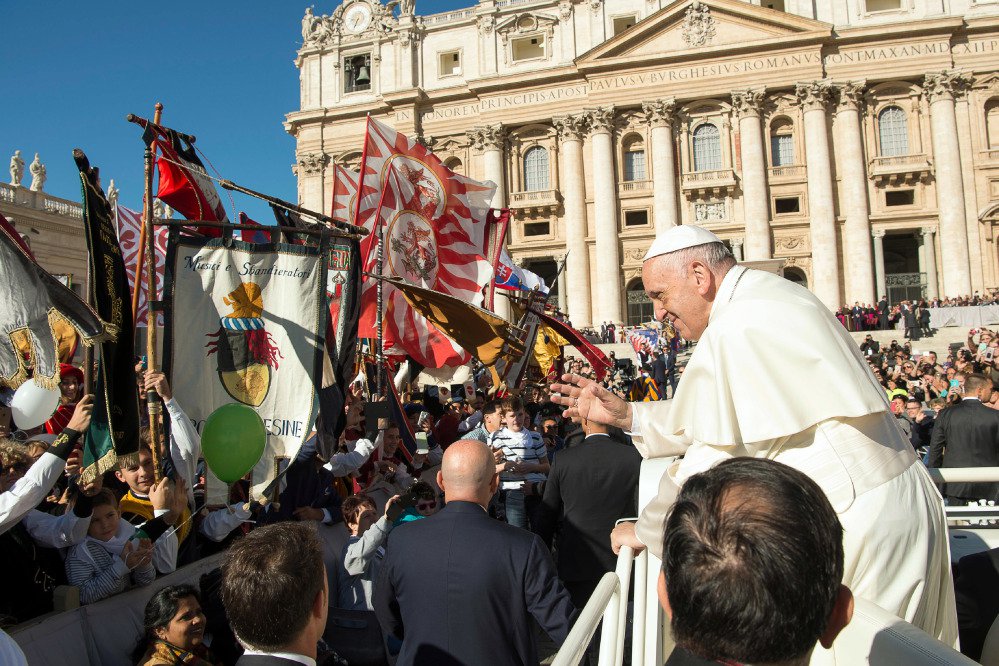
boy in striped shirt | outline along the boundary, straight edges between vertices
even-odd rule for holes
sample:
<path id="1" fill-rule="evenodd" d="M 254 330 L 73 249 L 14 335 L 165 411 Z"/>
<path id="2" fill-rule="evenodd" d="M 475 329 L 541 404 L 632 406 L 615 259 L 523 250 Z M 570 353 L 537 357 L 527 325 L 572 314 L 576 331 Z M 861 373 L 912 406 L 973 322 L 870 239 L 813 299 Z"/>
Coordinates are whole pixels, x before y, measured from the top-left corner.
<path id="1" fill-rule="evenodd" d="M 506 519 L 509 524 L 529 530 L 529 517 L 540 501 L 540 494 L 526 494 L 525 485 L 544 482 L 550 466 L 547 456 L 547 451 L 540 434 L 526 428 L 527 416 L 523 403 L 519 398 L 509 398 L 503 402 L 503 428 L 490 434 L 488 443 L 495 449 L 502 452 L 500 480 L 504 495 Z"/>

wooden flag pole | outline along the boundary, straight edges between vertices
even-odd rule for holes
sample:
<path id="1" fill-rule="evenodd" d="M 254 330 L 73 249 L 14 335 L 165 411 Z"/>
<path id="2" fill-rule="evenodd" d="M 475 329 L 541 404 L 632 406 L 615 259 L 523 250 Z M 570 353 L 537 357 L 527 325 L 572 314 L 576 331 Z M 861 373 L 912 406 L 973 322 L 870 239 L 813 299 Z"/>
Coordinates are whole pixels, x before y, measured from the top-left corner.
<path id="1" fill-rule="evenodd" d="M 144 204 L 141 230 L 144 237 L 142 251 L 145 255 L 145 262 L 149 269 L 146 273 L 147 315 L 146 341 L 147 363 L 147 373 L 157 372 L 158 366 L 156 355 L 156 313 L 153 306 L 156 295 L 156 284 L 153 221 L 153 189 L 152 185 L 153 167 L 153 143 L 146 145 L 144 156 Z M 162 436 L 160 418 L 162 411 L 162 403 L 159 396 L 155 390 L 147 390 L 146 395 L 149 419 L 150 447 L 154 470 L 154 481 L 159 482 L 162 477 L 160 462 L 160 449 Z M 154 121 L 157 125 L 162 109 L 162 104 L 157 103 Z M 136 294 L 140 285 L 140 267 L 136 279 Z"/>
<path id="2" fill-rule="evenodd" d="M 136 259 L 136 272 L 132 300 L 133 329 L 136 325 L 138 320 L 138 305 L 140 290 L 142 289 L 145 252 L 144 250 L 147 232 L 147 226 L 144 222 L 140 227 L 139 248 Z M 160 125 L 163 107 L 162 103 L 156 102 L 154 109 L 153 124 Z M 150 298 L 147 292 L 147 310 Z M 144 210 L 146 193 L 144 191 Z"/>

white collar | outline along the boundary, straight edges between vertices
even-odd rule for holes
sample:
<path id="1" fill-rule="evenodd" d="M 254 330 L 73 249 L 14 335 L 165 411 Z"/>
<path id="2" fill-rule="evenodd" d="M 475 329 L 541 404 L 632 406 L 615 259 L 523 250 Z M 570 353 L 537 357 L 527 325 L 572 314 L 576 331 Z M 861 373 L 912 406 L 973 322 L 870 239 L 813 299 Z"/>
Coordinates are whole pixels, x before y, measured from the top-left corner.
<path id="1" fill-rule="evenodd" d="M 962 396 L 962 401 L 977 401 L 981 402 L 979 398 L 975 396 Z"/>
<path id="2" fill-rule="evenodd" d="M 709 323 L 714 319 L 719 308 L 719 304 L 723 306 L 728 303 L 733 296 L 736 284 L 742 275 L 750 269 L 737 264 L 729 269 L 718 288 L 709 315 Z"/>
<path id="3" fill-rule="evenodd" d="M 317 663 L 315 659 L 301 654 L 285 652 L 267 652 L 248 648 L 244 651 L 244 655 L 267 656 L 271 656 L 296 662 L 308 666 L 316 666 Z"/>

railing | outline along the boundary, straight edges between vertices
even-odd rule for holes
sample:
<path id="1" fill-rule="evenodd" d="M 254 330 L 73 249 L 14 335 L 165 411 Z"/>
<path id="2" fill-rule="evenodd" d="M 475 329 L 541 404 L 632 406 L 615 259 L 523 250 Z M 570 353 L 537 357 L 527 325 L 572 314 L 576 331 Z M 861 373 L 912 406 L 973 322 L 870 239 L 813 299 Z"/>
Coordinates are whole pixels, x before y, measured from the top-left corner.
<path id="1" fill-rule="evenodd" d="M 16 205 L 78 219 L 83 217 L 82 207 L 79 203 L 51 196 L 43 192 L 34 191 L 24 187 L 16 187 L 8 183 L 0 183 L 0 202 Z"/>
<path id="2" fill-rule="evenodd" d="M 641 191 L 650 190 L 652 187 L 652 180 L 633 180 L 631 181 L 623 181 L 619 184 L 621 192 Z"/>
<path id="3" fill-rule="evenodd" d="M 531 191 L 512 192 L 510 196 L 510 205 L 515 208 L 541 206 L 550 206 L 557 205 L 559 201 L 559 194 L 557 190 L 535 190 Z"/>
<path id="4" fill-rule="evenodd" d="M 465 9 L 455 11 L 436 14 L 427 15 L 423 17 L 424 25 L 434 25 L 454 22 L 469 18 L 475 15 L 475 9 Z"/>
<path id="5" fill-rule="evenodd" d="M 911 154 L 913 155 L 892 156 L 888 157 L 880 156 L 871 159 L 871 166 L 873 170 L 887 170 L 903 168 L 910 168 L 929 169 L 929 160 L 925 154 Z"/>
<path id="6" fill-rule="evenodd" d="M 500 8 L 514 6 L 531 2 L 535 2 L 538 0 L 501 0 L 496 4 Z"/>
<path id="7" fill-rule="evenodd" d="M 980 156 L 983 161 L 999 162 L 999 149 L 990 149 L 988 150 L 980 151 Z"/>
<path id="8" fill-rule="evenodd" d="M 721 169 L 723 170 L 698 171 L 682 174 L 682 182 L 685 187 L 696 187 L 715 182 L 734 184 L 735 179 L 733 170 L 729 169 Z"/>
<path id="9" fill-rule="evenodd" d="M 790 165 L 788 166 L 769 167 L 768 171 L 769 176 L 771 179 L 780 178 L 803 177 L 806 175 L 806 169 L 805 165 Z"/>

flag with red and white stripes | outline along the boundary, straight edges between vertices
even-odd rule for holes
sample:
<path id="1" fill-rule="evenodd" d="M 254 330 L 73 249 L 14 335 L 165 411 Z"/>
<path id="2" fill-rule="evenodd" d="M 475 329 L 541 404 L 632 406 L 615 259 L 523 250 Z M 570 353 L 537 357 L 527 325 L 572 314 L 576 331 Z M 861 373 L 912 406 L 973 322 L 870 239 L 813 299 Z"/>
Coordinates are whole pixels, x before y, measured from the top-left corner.
<path id="1" fill-rule="evenodd" d="M 496 187 L 492 182 L 481 183 L 450 170 L 427 148 L 369 116 L 361 166 L 354 223 L 370 230 L 361 247 L 365 272 L 378 273 L 377 250 L 380 225 L 384 234 L 384 275 L 452 296 L 477 306 L 483 302 L 483 291 L 494 275 L 488 251 L 489 203 Z M 385 303 L 383 336 L 386 355 L 408 355 L 425 367 L 435 368 L 465 364 L 471 356 L 409 305 L 403 295 L 388 283 L 382 288 Z M 363 283 L 359 337 L 377 337 L 377 280 L 365 279 Z"/>
<path id="2" fill-rule="evenodd" d="M 141 213 L 117 204 L 116 209 L 116 223 L 119 243 L 122 253 L 131 292 L 136 289 L 136 264 L 139 254 L 143 250 L 139 242 L 142 219 Z M 162 288 L 169 226 L 154 227 L 154 240 L 156 300 L 159 300 Z M 139 297 L 136 318 L 136 326 L 144 328 L 147 324 L 147 310 L 146 277 L 139 287 Z M 163 316 L 161 312 L 157 317 L 157 325 L 163 326 Z M 144 266 L 143 275 L 149 270 L 149 266 Z"/>
<path id="3" fill-rule="evenodd" d="M 353 224 L 356 210 L 359 173 L 338 164 L 334 164 L 334 173 L 332 203 L 330 216 L 339 221 Z"/>

